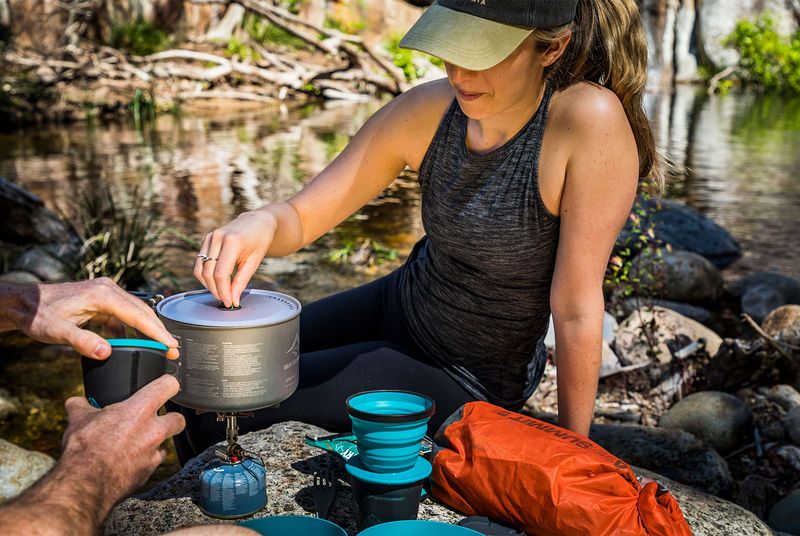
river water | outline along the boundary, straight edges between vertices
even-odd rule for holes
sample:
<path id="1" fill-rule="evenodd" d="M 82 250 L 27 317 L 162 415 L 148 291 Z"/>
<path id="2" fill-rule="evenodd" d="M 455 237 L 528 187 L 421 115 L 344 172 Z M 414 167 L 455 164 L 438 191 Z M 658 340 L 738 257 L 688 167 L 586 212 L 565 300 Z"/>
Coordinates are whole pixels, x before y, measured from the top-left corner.
<path id="1" fill-rule="evenodd" d="M 352 135 L 382 103 L 330 103 L 296 109 L 278 106 L 230 110 L 208 107 L 174 116 L 165 115 L 137 129 L 131 121 L 102 123 L 97 121 L 31 127 L 0 135 L 0 174 L 40 196 L 50 207 L 72 215 L 80 192 L 108 185 L 123 205 L 135 187 L 149 193 L 161 221 L 195 238 L 233 218 L 238 212 L 288 197 L 297 191 L 339 153 Z M 674 162 L 677 178 L 668 195 L 684 200 L 728 229 L 741 245 L 745 256 L 725 272 L 728 279 L 759 270 L 774 270 L 800 279 L 800 99 L 748 94 L 709 97 L 692 87 L 682 86 L 672 94 L 648 95 L 646 106 L 654 124 L 659 147 Z M 80 370 L 74 355 L 40 349 L 37 355 L 3 364 L 0 385 L 22 400 L 23 410 L 14 420 L 0 424 L 0 435 L 26 446 L 57 455 L 64 417 L 61 401 L 67 394 L 80 394 Z M 369 239 L 397 251 L 402 257 L 423 233 L 419 215 L 419 192 L 413 176 L 402 175 L 386 192 L 323 238 L 323 250 Z M 172 268 L 181 278 L 190 276 L 194 253 L 183 251 L 172 254 Z M 317 295 L 354 284 L 354 280 L 344 276 L 318 288 Z M 290 270 L 293 261 L 268 260 L 280 270 Z M 318 279 L 324 270 L 312 268 L 305 277 Z M 309 299 L 313 293 L 297 297 Z"/>

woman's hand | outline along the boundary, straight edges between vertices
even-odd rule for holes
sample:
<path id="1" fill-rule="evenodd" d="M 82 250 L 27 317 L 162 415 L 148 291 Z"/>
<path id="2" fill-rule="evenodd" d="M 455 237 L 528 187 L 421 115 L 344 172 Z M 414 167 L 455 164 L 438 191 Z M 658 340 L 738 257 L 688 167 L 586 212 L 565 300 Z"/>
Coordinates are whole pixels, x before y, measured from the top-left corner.
<path id="1" fill-rule="evenodd" d="M 221 300 L 226 307 L 239 306 L 240 296 L 271 246 L 277 226 L 276 218 L 267 208 L 243 213 L 230 223 L 206 235 L 194 267 L 194 275 L 217 299 Z"/>

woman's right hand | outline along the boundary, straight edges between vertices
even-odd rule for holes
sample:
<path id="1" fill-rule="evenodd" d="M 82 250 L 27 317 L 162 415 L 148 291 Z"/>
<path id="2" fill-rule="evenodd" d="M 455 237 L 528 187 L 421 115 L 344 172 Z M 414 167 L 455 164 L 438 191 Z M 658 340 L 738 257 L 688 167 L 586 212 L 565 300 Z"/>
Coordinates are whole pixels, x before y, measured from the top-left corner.
<path id="1" fill-rule="evenodd" d="M 239 306 L 240 296 L 267 253 L 273 240 L 277 225 L 276 218 L 265 208 L 242 213 L 236 219 L 206 235 L 194 267 L 194 276 L 218 299 L 227 307 Z"/>

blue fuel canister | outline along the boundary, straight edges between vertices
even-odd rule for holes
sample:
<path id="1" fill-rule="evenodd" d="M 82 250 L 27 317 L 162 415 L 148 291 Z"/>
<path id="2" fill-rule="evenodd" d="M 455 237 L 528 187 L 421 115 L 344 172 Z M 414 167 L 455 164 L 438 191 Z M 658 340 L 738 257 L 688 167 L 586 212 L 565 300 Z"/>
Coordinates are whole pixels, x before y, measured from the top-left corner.
<path id="1" fill-rule="evenodd" d="M 209 516 L 228 519 L 247 516 L 262 509 L 266 504 L 267 500 L 266 485 L 266 471 L 263 463 L 260 458 L 247 456 L 240 459 L 223 459 L 219 457 L 209 462 L 203 469 L 199 477 L 201 486 L 201 509 Z"/>

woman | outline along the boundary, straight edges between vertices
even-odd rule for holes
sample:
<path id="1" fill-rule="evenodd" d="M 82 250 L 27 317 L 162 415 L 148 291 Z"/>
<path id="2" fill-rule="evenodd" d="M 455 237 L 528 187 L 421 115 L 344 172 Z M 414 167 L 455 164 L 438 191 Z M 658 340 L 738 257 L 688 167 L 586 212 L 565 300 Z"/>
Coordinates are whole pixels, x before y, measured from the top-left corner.
<path id="1" fill-rule="evenodd" d="M 409 389 L 435 397 L 438 409 L 431 430 L 464 402 L 481 399 L 518 410 L 539 384 L 547 357 L 543 342 L 552 310 L 558 350 L 559 421 L 562 427 L 587 435 L 592 417 L 601 353 L 603 309 L 602 279 L 613 244 L 629 213 L 640 178 L 658 174 L 653 139 L 642 108 L 647 50 L 635 0 L 530 0 L 513 3 L 476 0 L 440 0 L 423 15 L 400 44 L 444 59 L 448 78 L 416 87 L 388 103 L 362 127 L 345 150 L 295 197 L 244 214 L 204 238 L 194 275 L 226 305 L 234 305 L 264 256 L 286 255 L 314 241 L 380 193 L 406 166 L 419 172 L 425 235 L 404 265 L 389 276 L 306 306 L 301 317 L 300 388 L 278 409 L 265 409 L 241 423 L 246 431 L 293 418 L 332 429 L 350 428 L 343 404 L 348 395 L 365 389 Z M 189 416 L 186 440 L 178 442 L 183 459 L 223 437 L 211 416 Z"/>

